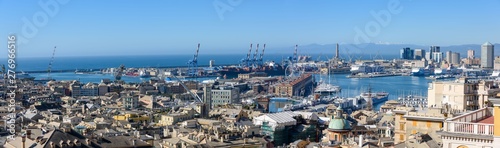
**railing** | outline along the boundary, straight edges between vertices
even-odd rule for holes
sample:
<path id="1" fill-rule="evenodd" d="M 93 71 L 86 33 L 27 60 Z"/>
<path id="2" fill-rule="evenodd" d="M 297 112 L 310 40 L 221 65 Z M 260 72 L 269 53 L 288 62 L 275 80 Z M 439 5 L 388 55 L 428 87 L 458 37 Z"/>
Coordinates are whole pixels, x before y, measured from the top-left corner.
<path id="1" fill-rule="evenodd" d="M 492 116 L 492 108 L 486 107 L 487 108 L 482 108 L 472 112 L 452 118 L 446 121 L 461 122 L 477 122 L 484 119 Z"/>
<path id="2" fill-rule="evenodd" d="M 448 132 L 461 133 L 470 134 L 489 135 L 493 135 L 494 127 L 494 125 L 492 124 L 475 123 L 463 122 L 459 122 L 447 121 L 447 127 L 445 127 Z"/>

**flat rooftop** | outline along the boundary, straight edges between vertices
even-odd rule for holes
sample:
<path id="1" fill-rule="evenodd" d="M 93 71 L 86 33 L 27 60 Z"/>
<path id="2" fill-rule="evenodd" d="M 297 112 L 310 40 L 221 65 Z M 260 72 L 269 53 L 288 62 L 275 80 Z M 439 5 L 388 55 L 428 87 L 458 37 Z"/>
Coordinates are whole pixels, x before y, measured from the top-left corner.
<path id="1" fill-rule="evenodd" d="M 494 116 L 489 116 L 491 117 L 488 117 L 484 119 L 477 122 L 476 123 L 490 124 L 494 124 Z"/>

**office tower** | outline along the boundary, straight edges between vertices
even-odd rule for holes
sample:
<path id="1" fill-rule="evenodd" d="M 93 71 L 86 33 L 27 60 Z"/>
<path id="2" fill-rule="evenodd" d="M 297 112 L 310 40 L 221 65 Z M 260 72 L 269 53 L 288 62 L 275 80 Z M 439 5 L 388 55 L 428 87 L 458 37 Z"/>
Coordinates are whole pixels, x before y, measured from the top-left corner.
<path id="1" fill-rule="evenodd" d="M 429 61 L 433 60 L 432 59 L 431 56 L 432 58 L 432 53 L 430 52 L 426 52 L 425 55 L 425 59 Z"/>
<path id="2" fill-rule="evenodd" d="M 473 50 L 468 50 L 467 53 L 467 58 L 472 59 L 476 58 L 475 57 L 475 51 Z"/>
<path id="3" fill-rule="evenodd" d="M 452 59 L 452 52 L 451 51 L 447 51 L 446 54 L 446 59 L 445 60 L 449 63 L 451 63 Z"/>
<path id="4" fill-rule="evenodd" d="M 413 59 L 414 55 L 414 51 L 408 47 L 401 49 L 400 53 L 400 57 L 401 59 L 405 59 L 409 60 Z"/>
<path id="5" fill-rule="evenodd" d="M 435 52 L 432 54 L 433 60 L 434 61 L 438 63 L 440 63 L 443 59 L 443 54 L 440 52 Z"/>
<path id="6" fill-rule="evenodd" d="M 460 54 L 457 52 L 452 52 L 451 55 L 451 59 L 450 63 L 454 65 L 459 65 L 460 63 Z"/>
<path id="7" fill-rule="evenodd" d="M 428 52 L 432 53 L 429 55 L 431 56 L 430 59 L 434 59 L 433 54 L 435 52 L 440 52 L 440 47 L 438 46 L 430 46 L 430 51 Z"/>
<path id="8" fill-rule="evenodd" d="M 422 60 L 420 59 L 425 58 L 426 52 L 425 54 L 425 50 L 419 49 L 415 49 L 414 52 L 414 57 L 412 57 L 416 60 Z"/>
<path id="9" fill-rule="evenodd" d="M 485 42 L 481 47 L 481 66 L 482 68 L 486 68 L 490 69 L 493 68 L 494 58 L 494 46 L 489 42 Z"/>

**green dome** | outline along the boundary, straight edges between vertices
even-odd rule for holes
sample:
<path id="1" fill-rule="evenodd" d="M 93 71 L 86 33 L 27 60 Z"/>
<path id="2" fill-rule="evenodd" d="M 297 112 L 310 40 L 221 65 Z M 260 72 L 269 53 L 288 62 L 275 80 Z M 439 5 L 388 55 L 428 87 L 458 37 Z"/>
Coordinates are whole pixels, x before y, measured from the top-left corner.
<path id="1" fill-rule="evenodd" d="M 329 129 L 338 130 L 347 130 L 351 129 L 350 125 L 348 121 L 342 118 L 332 118 L 329 124 Z"/>
<path id="2" fill-rule="evenodd" d="M 334 130 L 349 130 L 351 129 L 350 125 L 348 121 L 342 117 L 342 108 L 339 106 L 337 109 L 337 116 L 332 116 L 331 121 L 330 119 L 329 127 L 327 128 Z"/>

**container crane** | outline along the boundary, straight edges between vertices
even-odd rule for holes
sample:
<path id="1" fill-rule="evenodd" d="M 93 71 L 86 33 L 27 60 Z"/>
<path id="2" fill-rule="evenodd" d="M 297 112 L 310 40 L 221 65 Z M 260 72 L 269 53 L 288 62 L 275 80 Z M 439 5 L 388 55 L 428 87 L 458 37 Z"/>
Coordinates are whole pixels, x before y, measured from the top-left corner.
<path id="1" fill-rule="evenodd" d="M 250 44 L 249 52 L 247 54 L 247 58 L 244 60 L 245 64 L 246 67 L 250 67 L 251 66 L 250 63 L 250 59 L 252 48 L 252 44 Z"/>
<path id="2" fill-rule="evenodd" d="M 259 44 L 257 44 L 255 52 L 253 56 L 252 64 L 254 68 L 258 67 L 258 60 L 257 62 L 258 59 L 257 58 L 258 54 Z"/>
<path id="3" fill-rule="evenodd" d="M 264 65 L 263 58 L 266 46 L 266 44 L 264 44 L 263 47 L 262 51 L 260 55 L 259 61 L 258 61 L 260 66 Z"/>
<path id="4" fill-rule="evenodd" d="M 51 70 L 54 59 L 56 48 L 56 46 L 54 46 L 54 47 L 51 59 L 49 63 L 47 73 L 48 71 L 48 77 L 47 77 L 49 81 L 51 78 L 50 73 L 51 75 Z"/>
<path id="5" fill-rule="evenodd" d="M 200 45 L 200 43 L 198 43 L 197 49 L 195 54 L 192 60 L 189 60 L 187 64 L 188 64 L 188 69 L 187 74 L 188 76 L 192 76 L 194 77 L 198 75 L 197 73 L 198 69 L 198 65 L 197 61 Z"/>

